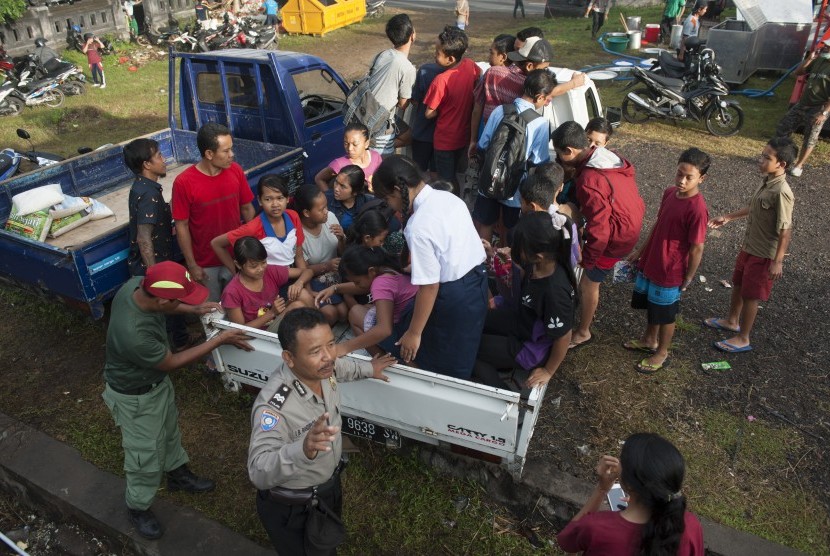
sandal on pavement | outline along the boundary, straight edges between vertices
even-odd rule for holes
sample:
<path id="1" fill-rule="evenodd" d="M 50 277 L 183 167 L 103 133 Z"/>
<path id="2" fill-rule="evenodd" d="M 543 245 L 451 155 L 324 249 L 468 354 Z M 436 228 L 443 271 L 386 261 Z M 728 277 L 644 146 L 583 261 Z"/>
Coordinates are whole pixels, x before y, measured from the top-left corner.
<path id="1" fill-rule="evenodd" d="M 719 317 L 711 317 L 713 318 L 708 318 L 703 321 L 703 324 L 707 327 L 712 329 L 736 333 L 740 332 L 740 326 L 736 329 L 727 327 L 722 324 L 718 321 L 725 320 Z"/>
<path id="2" fill-rule="evenodd" d="M 591 336 L 590 338 L 581 342 L 575 343 L 577 342 L 571 342 L 568 346 L 568 350 L 572 350 L 580 348 L 590 343 L 594 340 L 594 336 Z"/>
<path id="3" fill-rule="evenodd" d="M 668 366 L 669 361 L 668 357 L 662 364 L 652 364 L 648 363 L 648 358 L 645 358 L 635 365 L 637 371 L 643 374 L 650 375 L 655 373 Z"/>
<path id="4" fill-rule="evenodd" d="M 712 344 L 717 349 L 724 352 L 731 353 L 741 353 L 745 352 L 752 351 L 753 347 L 749 345 L 741 347 L 724 340 L 725 341 L 717 341 Z"/>
<path id="5" fill-rule="evenodd" d="M 626 350 L 633 351 L 640 351 L 650 353 L 656 352 L 656 347 L 651 347 L 636 339 L 632 339 L 623 343 L 622 345 Z"/>

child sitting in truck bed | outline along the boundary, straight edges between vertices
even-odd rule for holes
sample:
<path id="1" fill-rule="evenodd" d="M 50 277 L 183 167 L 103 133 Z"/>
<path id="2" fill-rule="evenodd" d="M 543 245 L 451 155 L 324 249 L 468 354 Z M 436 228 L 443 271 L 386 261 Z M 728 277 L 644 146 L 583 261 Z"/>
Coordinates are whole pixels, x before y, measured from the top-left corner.
<path id="1" fill-rule="evenodd" d="M 221 302 L 227 313 L 228 320 L 254 328 L 276 330 L 276 326 L 268 326 L 283 317 L 286 312 L 299 307 L 311 306 L 312 301 L 310 295 L 286 303 L 286 298 L 279 293 L 288 283 L 290 278 L 297 278 L 303 271 L 299 269 L 267 264 L 267 252 L 262 243 L 254 237 L 246 236 L 236 241 L 234 245 L 234 261 L 238 271 L 223 291 Z"/>
<path id="2" fill-rule="evenodd" d="M 234 230 L 216 237 L 211 242 L 211 247 L 225 267 L 235 273 L 236 266 L 228 251 L 228 246 L 232 247 L 242 237 L 251 236 L 261 241 L 267 251 L 267 261 L 269 265 L 292 266 L 302 271 L 284 293 L 288 302 L 297 301 L 302 294 L 304 286 L 311 280 L 313 273 L 308 269 L 302 253 L 302 246 L 304 238 L 301 222 L 296 212 L 287 208 L 288 200 L 288 185 L 283 177 L 276 175 L 266 175 L 261 178 L 257 186 L 258 201 L 262 209 L 258 216 Z M 306 300 L 311 307 L 311 296 L 306 292 Z"/>
<path id="3" fill-rule="evenodd" d="M 507 385 L 498 374 L 498 370 L 519 367 L 532 372 L 524 387 L 531 388 L 546 384 L 557 370 L 567 353 L 574 321 L 577 284 L 570 261 L 570 242 L 566 240 L 562 230 L 555 229 L 548 214 L 544 211 L 523 215 L 514 229 L 511 252 L 524 270 L 519 291 L 510 291 L 511 306 L 488 311 L 474 369 L 475 379 L 487 385 L 506 389 Z M 485 241 L 488 260 L 492 262 L 497 255 Z M 511 254 L 501 249 L 497 258 L 503 260 Z"/>
<path id="4" fill-rule="evenodd" d="M 325 168 L 319 171 L 315 177 L 315 182 L 322 191 L 327 191 L 333 186 L 332 180 L 345 166 L 355 165 L 362 169 L 370 192 L 373 173 L 382 161 L 381 154 L 369 148 L 370 144 L 370 134 L 368 128 L 360 123 L 351 123 L 344 130 L 344 148 L 347 155 L 335 159 Z"/>
<path id="5" fill-rule="evenodd" d="M 363 206 L 374 198 L 371 194 L 366 193 L 367 186 L 364 171 L 357 165 L 351 164 L 342 168 L 335 177 L 332 189 L 325 191 L 329 211 L 335 214 L 344 231 L 348 231 Z"/>
<path id="6" fill-rule="evenodd" d="M 303 185 L 294 194 L 294 206 L 300 217 L 305 238 L 302 247 L 303 257 L 314 276 L 309 285 L 312 293 L 316 293 L 329 286 L 340 282 L 339 265 L 339 252 L 344 249 L 345 235 L 336 216 L 328 210 L 326 197 L 316 185 Z M 348 310 L 342 296 L 336 295 L 329 298 L 327 303 L 318 306 L 330 325 L 346 319 Z"/>

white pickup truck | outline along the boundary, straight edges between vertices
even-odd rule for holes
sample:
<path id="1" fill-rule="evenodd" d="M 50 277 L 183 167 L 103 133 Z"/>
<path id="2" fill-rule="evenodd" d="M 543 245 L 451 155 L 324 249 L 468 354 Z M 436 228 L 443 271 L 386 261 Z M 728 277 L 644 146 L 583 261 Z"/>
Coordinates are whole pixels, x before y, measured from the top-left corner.
<path id="1" fill-rule="evenodd" d="M 466 455 L 485 454 L 488 460 L 496 459 L 517 479 L 521 477 L 528 449 L 539 414 L 546 386 L 520 392 L 499 389 L 398 364 L 386 370 L 389 381 L 367 380 L 340 384 L 344 433 L 372 440 L 391 447 L 399 447 L 402 436 L 435 445 L 461 448 Z M 239 325 L 223 320 L 220 314 L 206 316 L 204 322 L 208 337 L 228 328 L 244 329 L 250 334 L 254 351 L 246 352 L 231 346 L 222 346 L 213 352 L 217 366 L 232 389 L 243 383 L 259 388 L 264 385 L 281 360 L 281 348 L 276 334 Z M 565 121 L 574 120 L 584 125 L 592 118 L 603 115 L 601 102 L 594 83 L 586 77 L 586 84 L 554 99 L 544 112 L 553 129 Z M 569 81 L 573 71 L 561 68 L 551 68 L 559 82 Z M 516 371 L 515 380 L 521 384 L 528 375 Z M 354 359 L 369 359 L 359 354 L 350 354 Z"/>

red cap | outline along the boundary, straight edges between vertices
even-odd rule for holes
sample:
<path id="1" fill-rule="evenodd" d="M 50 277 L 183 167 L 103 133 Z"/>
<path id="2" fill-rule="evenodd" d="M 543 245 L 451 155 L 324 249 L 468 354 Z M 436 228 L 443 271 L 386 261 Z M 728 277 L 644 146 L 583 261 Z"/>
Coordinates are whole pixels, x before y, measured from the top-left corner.
<path id="1" fill-rule="evenodd" d="M 189 273 L 185 267 L 172 261 L 164 261 L 156 264 L 148 268 L 141 285 L 146 292 L 156 297 L 171 300 L 176 300 L 189 305 L 198 305 L 205 302 L 209 294 L 208 288 L 192 280 Z"/>

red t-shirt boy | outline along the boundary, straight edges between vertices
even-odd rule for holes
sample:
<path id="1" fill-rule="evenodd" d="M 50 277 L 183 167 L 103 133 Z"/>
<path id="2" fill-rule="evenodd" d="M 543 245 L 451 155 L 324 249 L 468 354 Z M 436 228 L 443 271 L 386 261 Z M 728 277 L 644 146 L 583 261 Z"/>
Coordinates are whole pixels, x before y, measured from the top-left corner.
<path id="1" fill-rule="evenodd" d="M 665 190 L 656 220 L 646 242 L 630 259 L 639 261 L 637 265 L 639 269 L 631 302 L 633 308 L 647 310 L 647 326 L 642 338 L 630 340 L 623 345 L 626 349 L 650 352 L 650 356 L 641 360 L 635 367 L 642 373 L 651 374 L 663 368 L 668 358 L 668 351 L 674 331 L 676 317 L 680 310 L 681 292 L 686 290 L 692 282 L 701 260 L 707 230 L 708 210 L 699 188 L 705 178 L 711 162 L 709 155 L 694 147 L 683 152 L 679 158 L 674 186 Z"/>
<path id="2" fill-rule="evenodd" d="M 463 57 L 468 45 L 468 39 L 466 33 L 456 27 L 447 26 L 439 35 L 435 47 L 435 62 L 446 70 L 433 79 L 424 100 L 426 119 L 437 118 L 434 136 L 435 160 L 437 172 L 442 179 L 456 183 L 456 171 L 468 145 L 473 101 L 473 90 L 482 70 L 471 60 Z"/>

